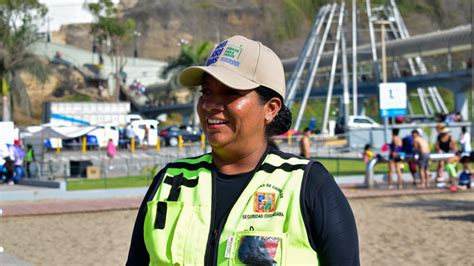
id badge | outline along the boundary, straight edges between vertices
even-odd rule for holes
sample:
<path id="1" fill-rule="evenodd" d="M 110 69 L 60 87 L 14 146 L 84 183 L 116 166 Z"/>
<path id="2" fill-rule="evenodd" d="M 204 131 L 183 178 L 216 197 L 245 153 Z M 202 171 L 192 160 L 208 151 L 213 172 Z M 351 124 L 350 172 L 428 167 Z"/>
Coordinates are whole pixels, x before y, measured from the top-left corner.
<path id="1" fill-rule="evenodd" d="M 241 236 L 239 245 L 238 250 L 238 258 L 242 263 L 250 265 L 278 265 L 276 259 L 275 261 L 275 256 L 279 247 L 280 241 L 279 237 L 264 236 L 250 235 Z"/>

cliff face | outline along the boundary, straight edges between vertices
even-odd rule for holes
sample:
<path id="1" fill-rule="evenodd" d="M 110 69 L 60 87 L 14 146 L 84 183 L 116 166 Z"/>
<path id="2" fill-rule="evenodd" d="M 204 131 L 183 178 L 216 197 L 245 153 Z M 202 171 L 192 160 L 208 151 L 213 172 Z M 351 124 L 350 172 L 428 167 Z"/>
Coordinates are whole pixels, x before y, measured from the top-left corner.
<path id="1" fill-rule="evenodd" d="M 202 41 L 218 41 L 237 34 L 260 40 L 273 49 L 283 58 L 297 56 L 313 22 L 313 18 L 319 6 L 333 1 L 275 0 L 270 1 L 266 0 L 122 0 L 120 7 L 124 16 L 133 18 L 137 23 L 137 30 L 142 34 L 137 39 L 137 45 L 140 57 L 167 60 L 178 55 L 180 51 L 179 42 L 184 40 L 190 43 L 198 43 Z M 470 23 L 472 18 L 470 0 L 417 0 L 409 1 L 399 0 L 399 6 L 409 31 L 413 35 L 449 28 L 459 25 Z M 91 49 L 91 40 L 88 34 L 88 25 L 72 25 L 62 28 L 61 35 L 66 43 L 87 49 Z M 366 27 L 367 19 L 365 13 L 359 12 L 360 28 Z M 129 55 L 133 54 L 134 41 L 130 40 L 128 46 Z M 351 21 L 351 11 L 346 12 L 346 19 Z M 358 1 L 358 5 L 362 8 L 365 1 Z M 349 9 L 351 0 L 347 2 Z M 349 26 L 345 31 L 351 31 Z M 367 35 L 362 30 L 360 34 Z M 367 39 L 361 36 L 360 40 Z"/>
<path id="2" fill-rule="evenodd" d="M 303 15 L 296 26 L 292 28 L 291 32 L 284 32 L 286 11 L 282 0 L 274 1 L 256 0 L 140 0 L 122 2 L 124 16 L 133 18 L 137 23 L 137 30 L 142 34 L 137 39 L 137 45 L 140 57 L 166 60 L 178 55 L 180 51 L 179 42 L 184 40 L 190 43 L 198 43 L 202 41 L 218 41 L 237 34 L 260 40 L 283 56 L 296 55 L 299 51 L 309 29 L 312 24 L 312 18 L 306 19 Z M 66 43 L 86 49 L 91 49 L 91 39 L 83 34 L 89 30 L 72 24 L 61 29 L 62 35 Z M 129 55 L 133 55 L 133 40 L 129 40 Z M 85 31 L 79 33 L 80 28 Z"/>

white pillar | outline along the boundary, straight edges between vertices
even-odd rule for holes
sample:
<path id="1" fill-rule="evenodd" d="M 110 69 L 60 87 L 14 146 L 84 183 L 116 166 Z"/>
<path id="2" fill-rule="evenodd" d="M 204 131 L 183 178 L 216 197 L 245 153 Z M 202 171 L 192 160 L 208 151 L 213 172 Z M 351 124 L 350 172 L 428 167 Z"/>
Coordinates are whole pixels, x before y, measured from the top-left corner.
<path id="1" fill-rule="evenodd" d="M 468 95 L 466 90 L 460 90 L 456 92 L 455 93 L 455 112 L 460 112 L 462 116 L 463 121 L 467 121 L 468 119 Z"/>

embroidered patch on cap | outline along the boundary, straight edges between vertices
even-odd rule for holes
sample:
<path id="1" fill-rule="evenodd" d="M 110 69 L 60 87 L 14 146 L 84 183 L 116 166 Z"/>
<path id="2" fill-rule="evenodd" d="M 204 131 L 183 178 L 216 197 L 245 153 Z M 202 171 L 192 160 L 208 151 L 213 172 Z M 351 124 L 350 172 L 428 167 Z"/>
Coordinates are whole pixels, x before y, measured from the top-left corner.
<path id="1" fill-rule="evenodd" d="M 226 44 L 227 44 L 228 40 L 225 40 L 217 45 L 209 57 L 206 63 L 206 66 L 212 65 L 212 64 L 216 63 L 219 57 L 222 53 Z"/>
<path id="2" fill-rule="evenodd" d="M 274 212 L 275 210 L 275 193 L 259 192 L 255 192 L 254 197 L 254 211 L 257 212 Z"/>
<path id="3" fill-rule="evenodd" d="M 220 61 L 231 64 L 232 65 L 238 67 L 240 66 L 240 62 L 238 60 L 243 49 L 241 47 L 233 46 L 229 45 L 225 50 L 223 55 L 220 59 Z"/>

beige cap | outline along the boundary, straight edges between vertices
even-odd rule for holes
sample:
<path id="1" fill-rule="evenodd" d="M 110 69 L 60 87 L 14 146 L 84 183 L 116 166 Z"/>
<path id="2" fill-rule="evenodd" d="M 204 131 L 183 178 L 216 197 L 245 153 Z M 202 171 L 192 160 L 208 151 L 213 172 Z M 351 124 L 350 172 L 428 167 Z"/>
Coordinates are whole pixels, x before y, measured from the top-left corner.
<path id="1" fill-rule="evenodd" d="M 240 90 L 249 90 L 254 89 L 260 86 L 265 86 L 275 91 L 284 98 L 285 96 L 285 77 L 282 63 L 278 56 L 270 49 L 261 43 L 241 36 L 234 36 L 216 45 L 208 58 L 205 66 L 194 66 L 184 69 L 179 76 L 179 82 L 184 86 L 198 86 L 202 84 L 203 73 L 207 73 L 229 87 Z"/>

